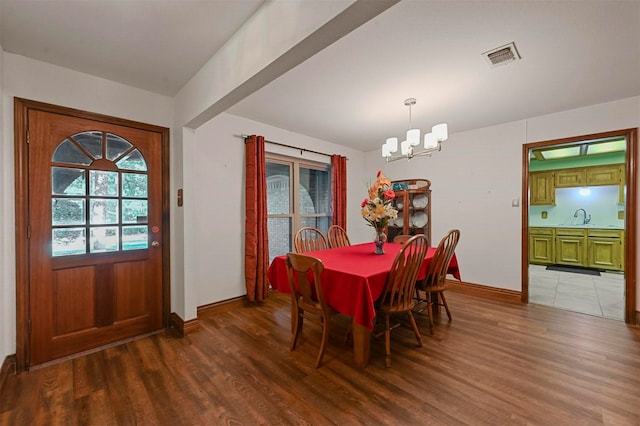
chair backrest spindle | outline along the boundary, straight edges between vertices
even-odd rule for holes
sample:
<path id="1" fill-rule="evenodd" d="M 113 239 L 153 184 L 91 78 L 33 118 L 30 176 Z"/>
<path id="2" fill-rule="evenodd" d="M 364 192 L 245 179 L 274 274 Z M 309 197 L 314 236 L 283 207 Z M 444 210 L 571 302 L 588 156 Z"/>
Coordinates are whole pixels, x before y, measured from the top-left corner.
<path id="1" fill-rule="evenodd" d="M 329 247 L 332 248 L 351 246 L 350 241 L 346 232 L 343 228 L 338 225 L 333 225 L 329 227 L 327 232 L 327 236 Z"/>
<path id="2" fill-rule="evenodd" d="M 420 290 L 429 291 L 430 289 L 444 287 L 448 269 L 460 237 L 460 231 L 456 229 L 452 229 L 440 240 L 432 261 L 429 265 L 424 280 L 417 285 Z"/>
<path id="3" fill-rule="evenodd" d="M 404 243 L 402 248 L 397 254 L 388 276 L 380 303 L 389 306 L 391 311 L 405 311 L 411 308 L 415 303 L 414 296 L 416 280 L 427 253 L 428 247 L 428 241 L 426 236 L 420 234 L 412 237 Z"/>
<path id="4" fill-rule="evenodd" d="M 296 233 L 294 237 L 294 248 L 296 253 L 305 253 L 313 251 L 323 250 L 329 248 L 325 237 L 321 231 L 314 227 L 302 227 Z"/>

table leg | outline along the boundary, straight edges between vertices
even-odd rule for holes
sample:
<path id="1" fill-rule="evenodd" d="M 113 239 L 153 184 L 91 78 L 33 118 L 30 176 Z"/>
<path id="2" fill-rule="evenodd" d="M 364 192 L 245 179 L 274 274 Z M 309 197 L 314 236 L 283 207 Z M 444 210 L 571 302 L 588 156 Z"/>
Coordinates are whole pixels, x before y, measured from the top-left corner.
<path id="1" fill-rule="evenodd" d="M 355 322 L 355 318 L 353 321 L 352 330 L 354 357 L 355 365 L 359 368 L 364 368 L 368 364 L 370 352 L 370 330 Z"/>

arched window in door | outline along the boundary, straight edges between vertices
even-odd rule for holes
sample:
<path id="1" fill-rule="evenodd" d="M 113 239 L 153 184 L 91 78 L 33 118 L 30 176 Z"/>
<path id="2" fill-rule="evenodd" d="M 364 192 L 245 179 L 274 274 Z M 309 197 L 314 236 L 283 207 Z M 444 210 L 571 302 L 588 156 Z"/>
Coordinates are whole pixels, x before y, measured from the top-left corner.
<path id="1" fill-rule="evenodd" d="M 51 194 L 52 256 L 62 256 L 124 251 L 148 248 L 148 185 L 147 164 L 141 152 L 130 142 L 115 134 L 97 131 L 87 131 L 70 136 L 59 144 L 53 153 L 51 166 L 52 188 Z"/>

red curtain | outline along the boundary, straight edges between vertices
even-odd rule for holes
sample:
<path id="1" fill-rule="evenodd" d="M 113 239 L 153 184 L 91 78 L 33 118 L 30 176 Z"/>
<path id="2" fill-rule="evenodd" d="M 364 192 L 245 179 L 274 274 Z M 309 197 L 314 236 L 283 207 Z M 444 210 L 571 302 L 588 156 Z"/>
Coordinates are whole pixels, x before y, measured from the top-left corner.
<path id="1" fill-rule="evenodd" d="M 246 162 L 245 172 L 246 182 L 246 206 L 245 229 L 245 276 L 247 296 L 250 301 L 263 301 L 268 295 L 268 280 L 267 276 L 268 260 L 267 204 L 266 175 L 265 142 L 263 136 L 252 135 L 245 140 Z"/>
<path id="2" fill-rule="evenodd" d="M 347 209 L 346 200 L 347 189 L 346 174 L 347 157 L 333 154 L 331 158 L 332 173 L 331 177 L 332 193 L 332 224 L 340 226 L 346 230 L 346 213 Z"/>

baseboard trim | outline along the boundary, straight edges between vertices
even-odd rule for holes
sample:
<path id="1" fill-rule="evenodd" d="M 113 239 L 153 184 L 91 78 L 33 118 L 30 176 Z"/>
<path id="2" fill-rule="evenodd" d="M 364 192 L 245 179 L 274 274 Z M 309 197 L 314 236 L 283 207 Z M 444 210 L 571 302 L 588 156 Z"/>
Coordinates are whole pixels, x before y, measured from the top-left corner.
<path id="1" fill-rule="evenodd" d="M 199 306 L 197 309 L 197 313 L 198 317 L 207 314 L 213 314 L 222 313 L 242 307 L 246 306 L 250 303 L 245 295 L 205 305 Z"/>
<path id="2" fill-rule="evenodd" d="M 188 334 L 198 331 L 200 329 L 199 318 L 200 316 L 221 313 L 247 306 L 249 302 L 246 295 L 241 296 L 197 307 L 197 318 L 185 321 L 175 312 L 171 314 L 171 328 L 173 329 L 182 337 Z"/>
<path id="3" fill-rule="evenodd" d="M 8 377 L 12 374 L 16 374 L 16 354 L 11 354 L 6 357 L 2 364 L 0 368 L 0 395 L 1 395 Z"/>
<path id="4" fill-rule="evenodd" d="M 446 280 L 447 289 L 452 291 L 469 294 L 495 300 L 504 301 L 521 304 L 521 292 L 517 291 L 464 282 L 451 280 Z"/>
<path id="5" fill-rule="evenodd" d="M 186 321 L 183 320 L 177 313 L 173 312 L 171 315 L 171 329 L 175 330 L 181 338 L 187 335 L 195 332 L 199 330 L 200 326 L 198 318 L 196 318 Z"/>

